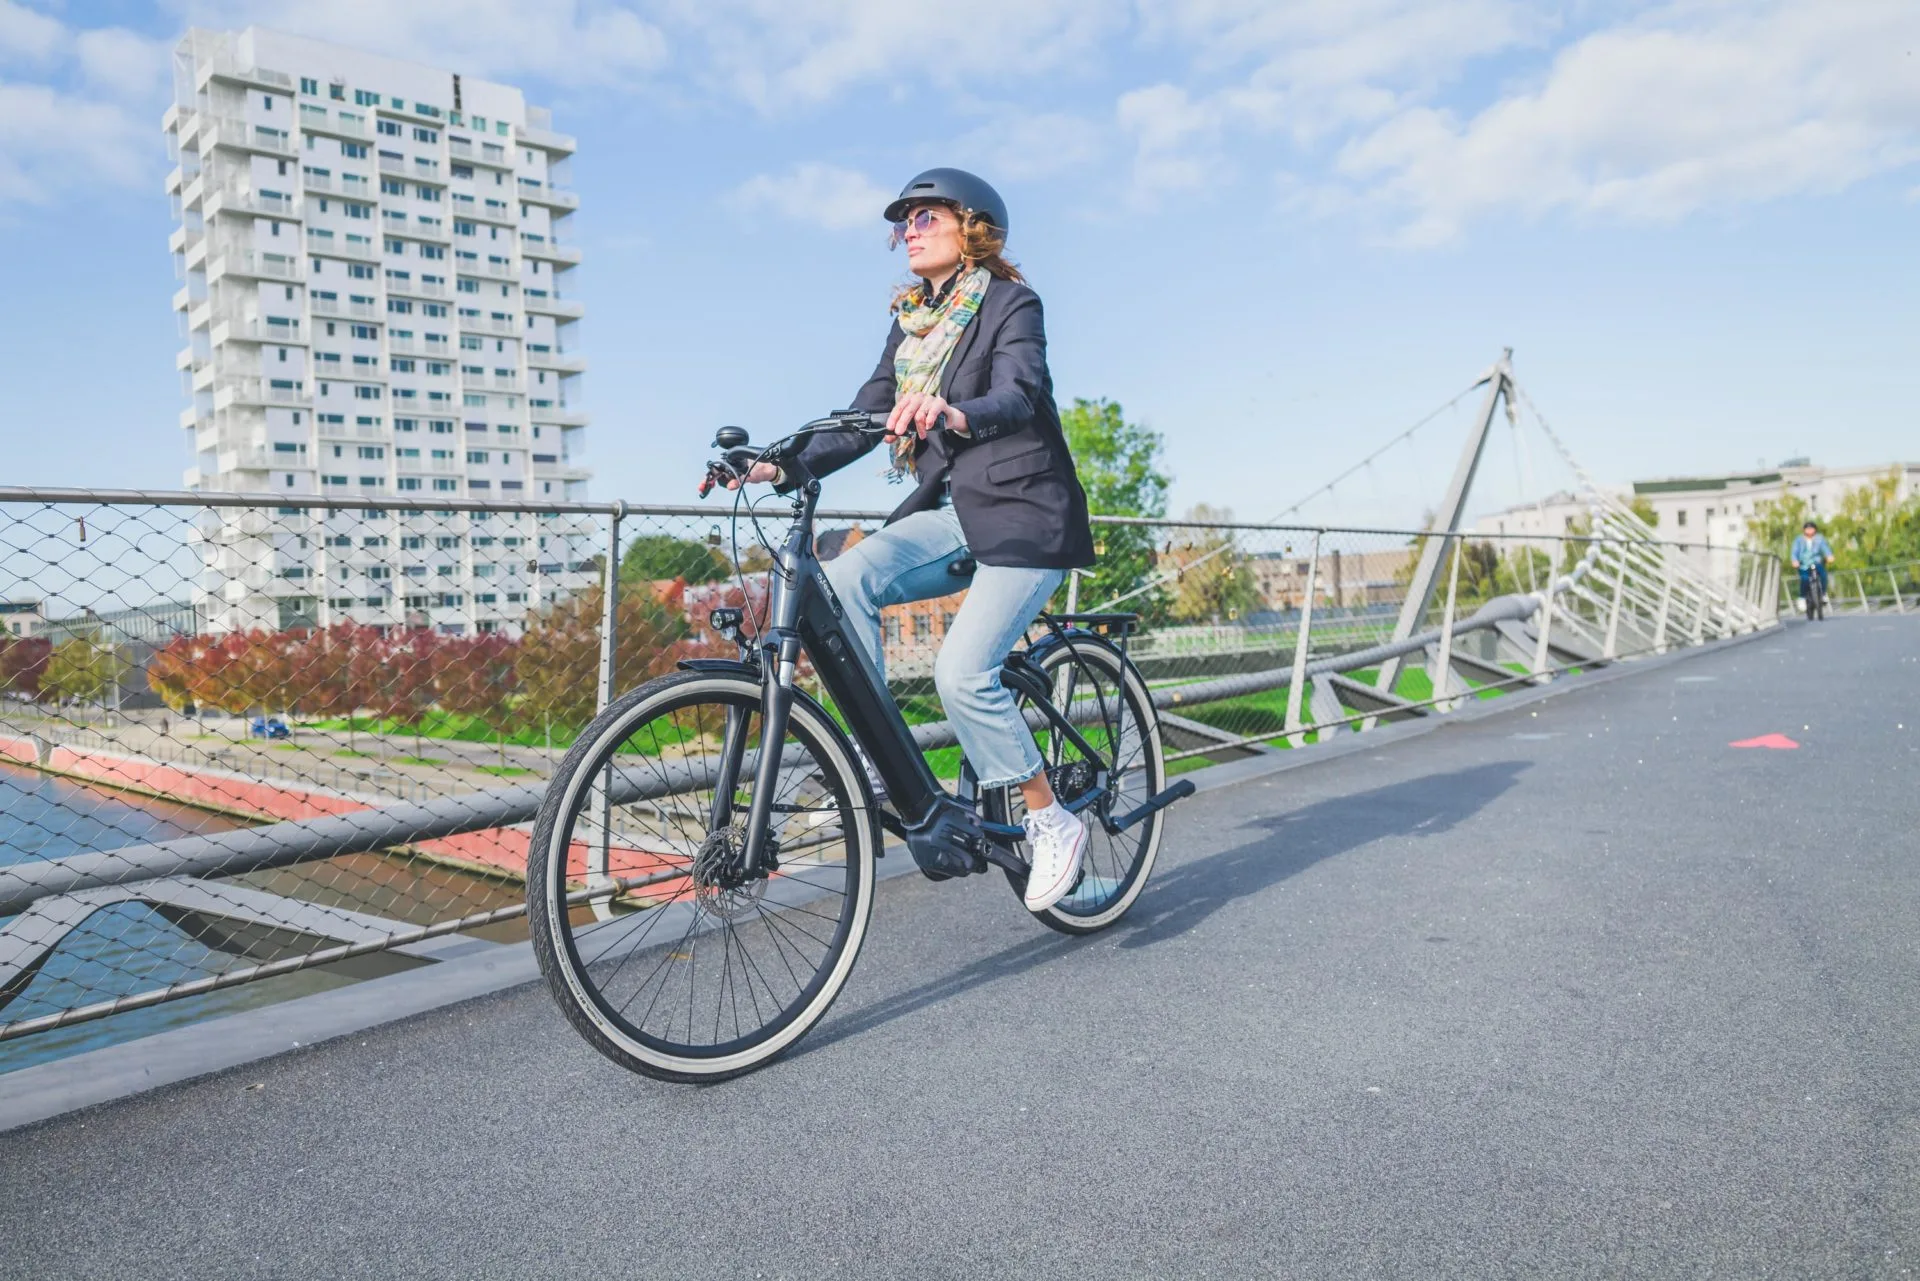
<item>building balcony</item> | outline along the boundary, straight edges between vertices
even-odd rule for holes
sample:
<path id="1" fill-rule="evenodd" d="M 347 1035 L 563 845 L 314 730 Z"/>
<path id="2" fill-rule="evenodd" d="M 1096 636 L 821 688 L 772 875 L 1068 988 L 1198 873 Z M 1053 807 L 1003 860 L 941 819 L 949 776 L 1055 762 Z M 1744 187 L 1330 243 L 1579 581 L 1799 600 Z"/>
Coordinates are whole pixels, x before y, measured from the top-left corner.
<path id="1" fill-rule="evenodd" d="M 524 390 L 519 375 L 505 375 L 482 373 L 473 373 L 462 369 L 461 374 L 461 382 L 464 387 L 478 391 L 482 390 L 506 392 L 518 392 Z"/>
<path id="2" fill-rule="evenodd" d="M 387 441 L 390 434 L 386 425 L 363 424 L 355 422 L 329 423 L 318 423 L 316 431 L 319 436 L 336 439 L 373 440 Z M 365 460 L 370 462 L 379 460 Z"/>
<path id="3" fill-rule="evenodd" d="M 513 279 L 517 274 L 510 262 L 496 262 L 471 259 L 456 259 L 456 271 L 461 275 L 499 279 Z"/>
<path id="4" fill-rule="evenodd" d="M 373 131 L 364 120 L 303 106 L 300 115 L 300 124 L 304 131 L 364 142 L 372 139 Z"/>
<path id="5" fill-rule="evenodd" d="M 585 372 L 587 365 L 586 359 L 581 356 L 555 352 L 542 352 L 529 349 L 527 356 L 527 362 L 532 368 L 556 371 L 566 375 L 580 374 Z"/>
<path id="6" fill-rule="evenodd" d="M 310 228 L 305 242 L 309 254 L 368 262 L 379 262 L 381 257 L 381 250 L 379 245 L 370 241 L 350 241 L 339 235 L 317 234 Z"/>
<path id="7" fill-rule="evenodd" d="M 216 411 L 236 406 L 261 405 L 307 405 L 309 401 L 304 382 L 291 381 L 290 385 L 276 386 L 276 380 L 266 380 L 256 377 L 238 377 L 224 380 L 214 391 L 214 406 Z"/>
<path id="8" fill-rule="evenodd" d="M 224 276 L 258 279 L 268 279 L 297 282 L 304 279 L 303 265 L 298 257 L 245 250 L 228 249 L 220 252 L 209 260 L 207 270 L 209 284 Z"/>
<path id="9" fill-rule="evenodd" d="M 577 246 L 559 244 L 550 239 L 522 234 L 522 251 L 525 256 L 568 266 L 578 265 L 582 260 L 582 252 Z"/>
<path id="10" fill-rule="evenodd" d="M 250 471 L 267 471 L 279 466 L 294 466 L 305 467 L 309 465 L 304 457 L 296 454 L 281 456 L 281 461 L 275 462 L 276 456 L 265 446 L 253 445 L 237 449 L 220 452 L 216 460 L 217 469 L 221 472 Z"/>
<path id="11" fill-rule="evenodd" d="M 309 294 L 309 307 L 313 314 L 320 316 L 342 316 L 364 320 L 378 320 L 382 318 L 377 304 L 370 302 L 349 301 L 344 303 L 337 298 L 325 298 L 315 294 Z"/>
<path id="12" fill-rule="evenodd" d="M 526 290 L 524 294 L 524 306 L 529 313 L 549 315 L 561 320 L 578 320 L 584 317 L 586 307 L 580 302 L 533 290 Z"/>
<path id="13" fill-rule="evenodd" d="M 574 192 L 522 179 L 519 184 L 517 194 L 522 201 L 539 204 L 566 211 L 571 211 L 579 208 L 579 198 Z"/>
<path id="14" fill-rule="evenodd" d="M 535 405 L 528 408 L 533 423 L 544 425 L 555 425 L 563 427 L 583 427 L 589 424 L 589 415 L 583 410 L 572 409 L 565 406 L 541 406 Z"/>
<path id="15" fill-rule="evenodd" d="M 516 140 L 526 145 L 562 155 L 572 155 L 577 149 L 576 140 L 571 136 L 547 129 L 521 125 L 516 131 Z"/>
<path id="16" fill-rule="evenodd" d="M 562 460 L 550 463 L 536 461 L 533 465 L 534 479 L 572 481 L 585 481 L 591 478 L 591 470 Z"/>
<path id="17" fill-rule="evenodd" d="M 385 282 L 387 291 L 390 295 L 405 296 L 433 299 L 449 299 L 452 295 L 451 287 L 443 282 L 431 282 L 409 279 L 399 279 L 389 276 Z"/>
<path id="18" fill-rule="evenodd" d="M 206 119 L 201 128 L 201 146 L 203 151 L 210 146 L 267 154 L 277 157 L 293 157 L 296 153 L 292 136 L 286 132 L 248 123 L 242 120 L 226 117 L 212 117 Z"/>
<path id="19" fill-rule="evenodd" d="M 181 194 L 186 180 L 186 176 L 183 166 L 177 165 L 167 175 L 164 189 L 166 194 L 170 196 L 177 196 Z"/>
<path id="20" fill-rule="evenodd" d="M 512 170 L 512 161 L 504 146 L 498 144 L 483 142 L 476 147 L 472 142 L 461 138 L 449 136 L 449 153 L 455 158 L 494 168 Z"/>
<path id="21" fill-rule="evenodd" d="M 460 329 L 470 332 L 495 334 L 518 337 L 518 331 L 511 318 L 497 318 L 475 315 L 471 316 L 463 314 L 459 319 Z"/>
<path id="22" fill-rule="evenodd" d="M 268 343 L 284 345 L 307 345 L 297 321 L 287 324 L 271 324 L 258 316 L 220 322 L 212 327 L 211 340 L 215 346 L 231 343 Z"/>
<path id="23" fill-rule="evenodd" d="M 223 187 L 214 189 L 205 194 L 202 207 L 204 217 L 212 218 L 220 214 L 235 214 L 257 217 L 262 216 L 296 220 L 302 216 L 297 198 L 281 194 Z"/>
<path id="24" fill-rule="evenodd" d="M 203 88 L 210 79 L 220 79 L 235 83 L 271 88 L 291 92 L 294 87 L 294 79 L 288 74 L 255 66 L 243 65 L 229 55 L 217 55 L 202 62 L 199 67 L 199 85 Z"/>

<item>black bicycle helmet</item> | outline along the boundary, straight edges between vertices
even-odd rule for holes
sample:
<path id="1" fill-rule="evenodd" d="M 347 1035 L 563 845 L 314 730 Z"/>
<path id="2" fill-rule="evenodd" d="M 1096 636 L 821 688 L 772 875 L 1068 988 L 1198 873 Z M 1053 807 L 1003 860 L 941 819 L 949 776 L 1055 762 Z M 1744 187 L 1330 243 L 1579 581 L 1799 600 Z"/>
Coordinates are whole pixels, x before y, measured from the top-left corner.
<path id="1" fill-rule="evenodd" d="M 910 180 L 897 198 L 886 206 L 883 216 L 889 224 L 901 221 L 909 207 L 915 203 L 928 201 L 944 203 L 975 214 L 991 223 L 1004 237 L 1009 230 L 1006 204 L 990 184 L 977 176 L 962 170 L 950 168 L 936 168 L 922 172 Z"/>

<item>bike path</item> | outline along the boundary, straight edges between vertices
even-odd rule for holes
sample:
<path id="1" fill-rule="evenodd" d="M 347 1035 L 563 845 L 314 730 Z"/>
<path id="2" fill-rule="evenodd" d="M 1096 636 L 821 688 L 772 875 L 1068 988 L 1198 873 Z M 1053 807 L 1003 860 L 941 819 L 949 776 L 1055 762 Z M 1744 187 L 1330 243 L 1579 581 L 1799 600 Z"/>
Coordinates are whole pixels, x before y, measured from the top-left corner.
<path id="1" fill-rule="evenodd" d="M 1127 922 L 1092 940 L 1063 939 L 1030 922 L 998 880 L 884 882 L 866 952 L 842 1001 L 796 1054 L 749 1079 L 695 1090 L 634 1079 L 589 1051 L 538 988 L 523 988 L 0 1137 L 0 1275 L 29 1277 L 1012 1276 L 1903 1276 L 1920 1244 L 1920 848 L 1920 619 L 1867 617 L 1810 626 L 1319 765 L 1204 794 L 1175 808 L 1159 874 Z M 1728 747 L 1770 732 L 1798 741 L 1793 751 Z"/>

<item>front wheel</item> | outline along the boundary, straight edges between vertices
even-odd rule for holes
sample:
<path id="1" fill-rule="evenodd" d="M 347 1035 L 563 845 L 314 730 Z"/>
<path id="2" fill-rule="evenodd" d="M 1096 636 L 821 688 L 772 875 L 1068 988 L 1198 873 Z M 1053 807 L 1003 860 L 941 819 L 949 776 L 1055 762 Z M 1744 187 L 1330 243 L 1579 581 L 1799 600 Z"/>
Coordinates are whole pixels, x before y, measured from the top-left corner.
<path id="1" fill-rule="evenodd" d="M 1064 712 L 1097 757 L 1090 759 L 1066 736 L 1050 728 L 1041 728 L 1035 736 L 1057 797 L 1068 803 L 1087 793 L 1099 771 L 1107 774 L 1108 794 L 1080 813 L 1090 828 L 1081 878 L 1073 890 L 1053 906 L 1033 915 L 1044 924 L 1063 933 L 1086 934 L 1109 927 L 1129 910 L 1144 888 L 1156 860 L 1166 813 L 1159 810 L 1121 833 L 1109 831 L 1104 820 L 1128 814 L 1165 787 L 1165 764 L 1156 710 L 1137 670 L 1116 650 L 1087 636 L 1074 635 L 1065 643 L 1044 650 L 1039 663 L 1050 679 L 1053 704 Z M 988 790 L 982 797 L 987 818 L 1010 825 L 1021 821 L 1026 809 L 1018 787 Z M 1017 893 L 1025 890 L 1020 878 L 1007 874 Z M 1018 701 L 1023 714 L 1032 709 L 1024 695 Z"/>
<path id="2" fill-rule="evenodd" d="M 715 1081 L 760 1067 L 792 1046 L 826 1013 L 850 975 L 869 921 L 880 832 L 862 777 L 844 735 L 816 703 L 797 693 L 781 751 L 769 835 L 775 866 L 767 875 L 743 877 L 740 858 L 761 743 L 761 688 L 746 674 L 686 673 L 655 680 L 614 702 L 583 734 L 554 774 L 529 845 L 528 914 L 538 964 L 569 1021 L 601 1053 L 631 1070 L 669 1081 Z"/>

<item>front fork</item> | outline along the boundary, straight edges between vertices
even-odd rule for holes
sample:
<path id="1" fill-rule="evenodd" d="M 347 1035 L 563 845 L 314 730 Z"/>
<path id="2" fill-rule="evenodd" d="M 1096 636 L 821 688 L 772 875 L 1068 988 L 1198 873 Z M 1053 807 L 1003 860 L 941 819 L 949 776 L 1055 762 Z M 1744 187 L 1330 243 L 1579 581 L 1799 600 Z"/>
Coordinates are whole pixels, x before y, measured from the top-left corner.
<path id="1" fill-rule="evenodd" d="M 764 876 L 771 867 L 765 851 L 781 764 L 781 746 L 785 737 L 794 696 L 793 685 L 800 652 L 799 634 L 787 628 L 769 634 L 763 666 L 762 734 L 755 770 L 754 791 L 748 813 L 740 874 L 744 881 Z M 730 714 L 727 745 L 723 765 L 723 783 L 737 780 L 745 738 L 743 714 L 738 725 Z M 730 806 L 733 790 L 731 786 L 715 796 L 716 811 L 723 795 Z"/>

